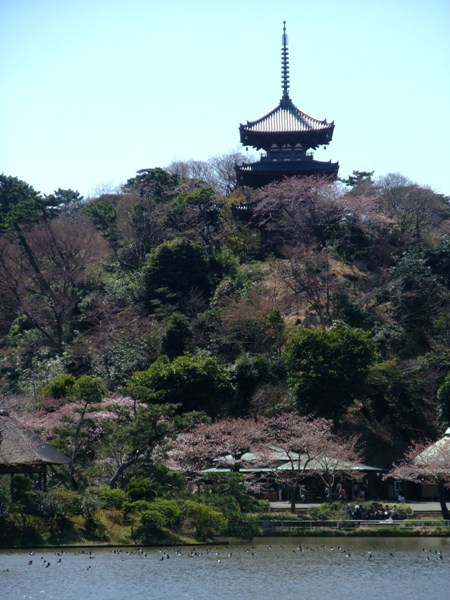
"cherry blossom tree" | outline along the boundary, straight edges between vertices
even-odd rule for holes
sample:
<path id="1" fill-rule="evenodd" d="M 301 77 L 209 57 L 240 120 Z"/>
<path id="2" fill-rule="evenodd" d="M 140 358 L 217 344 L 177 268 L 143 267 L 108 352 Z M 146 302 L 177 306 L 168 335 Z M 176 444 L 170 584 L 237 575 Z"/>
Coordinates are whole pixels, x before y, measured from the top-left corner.
<path id="1" fill-rule="evenodd" d="M 295 510 L 296 499 L 301 485 L 310 475 L 319 475 L 331 491 L 338 475 L 351 473 L 353 467 L 360 462 L 360 454 L 356 449 L 357 439 L 342 439 L 332 432 L 332 421 L 325 419 L 313 419 L 292 413 L 283 413 L 276 416 L 257 420 L 237 418 L 225 418 L 212 423 L 199 423 L 188 431 L 181 434 L 174 440 L 167 465 L 184 472 L 193 480 L 198 479 L 203 470 L 213 467 L 222 467 L 238 473 L 243 467 L 251 467 L 254 472 L 270 469 L 272 478 L 290 489 L 291 509 Z"/>
<path id="2" fill-rule="evenodd" d="M 315 461 L 316 472 L 323 482 L 327 491 L 327 495 L 331 500 L 333 490 L 338 482 L 344 477 L 348 479 L 356 479 L 360 473 L 355 469 L 361 462 L 362 458 L 360 449 L 358 448 L 359 440 L 359 436 L 353 436 L 345 438 L 336 435 L 328 431 L 326 442 L 326 453 L 318 456 Z"/>
<path id="3" fill-rule="evenodd" d="M 290 177 L 263 187 L 255 193 L 253 200 L 257 203 L 254 210 L 253 221 L 257 226 L 262 228 L 266 231 L 265 244 L 283 254 L 286 246 L 295 246 L 300 243 L 324 245 L 331 236 L 334 229 L 341 220 L 344 214 L 339 202 L 340 190 L 330 178 L 318 177 L 312 177 L 304 178 Z"/>
<path id="4" fill-rule="evenodd" d="M 225 418 L 211 423 L 199 423 L 188 431 L 180 434 L 175 440 L 169 456 L 169 465 L 173 468 L 180 469 L 192 477 L 197 476 L 204 469 L 216 466 L 224 466 L 235 472 L 239 471 L 243 465 L 243 458 L 245 454 L 260 446 L 262 442 L 263 431 L 262 422 L 249 419 L 237 418 Z"/>
<path id="5" fill-rule="evenodd" d="M 260 464 L 273 468 L 273 475 L 278 482 L 288 488 L 290 493 L 291 511 L 295 512 L 296 500 L 301 486 L 306 479 L 314 475 L 321 477 L 327 487 L 330 491 L 338 474 L 350 473 L 352 469 L 360 460 L 360 456 L 356 449 L 356 438 L 347 440 L 338 437 L 332 430 L 332 421 L 324 418 L 313 419 L 293 413 L 283 413 L 266 420 L 264 428 L 264 437 L 271 442 L 262 451 L 259 460 Z"/>
<path id="6" fill-rule="evenodd" d="M 444 520 L 450 520 L 450 512 L 446 503 L 446 498 L 447 490 L 450 489 L 450 435 L 447 434 L 444 438 L 434 443 L 426 442 L 422 443 L 418 442 L 413 443 L 406 452 L 401 461 L 394 465 L 390 472 L 385 475 L 384 479 L 389 478 L 410 481 L 422 484 L 430 484 L 438 486 L 440 506 Z"/>

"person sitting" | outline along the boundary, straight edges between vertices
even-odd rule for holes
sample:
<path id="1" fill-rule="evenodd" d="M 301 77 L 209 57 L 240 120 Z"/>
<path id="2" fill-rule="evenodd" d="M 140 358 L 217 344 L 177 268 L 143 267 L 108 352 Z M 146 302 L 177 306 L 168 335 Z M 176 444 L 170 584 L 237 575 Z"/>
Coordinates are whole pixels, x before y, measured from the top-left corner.
<path id="1" fill-rule="evenodd" d="M 356 505 L 354 510 L 353 513 L 353 519 L 360 520 L 362 517 L 362 511 L 359 505 Z"/>

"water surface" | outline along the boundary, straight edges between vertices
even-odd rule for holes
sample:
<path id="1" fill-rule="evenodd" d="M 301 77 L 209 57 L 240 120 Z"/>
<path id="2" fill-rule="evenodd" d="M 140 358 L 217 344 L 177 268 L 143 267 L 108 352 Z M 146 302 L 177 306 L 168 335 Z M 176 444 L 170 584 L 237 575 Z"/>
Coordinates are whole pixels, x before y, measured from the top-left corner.
<path id="1" fill-rule="evenodd" d="M 0 552 L 0 600 L 158 600 L 265 599 L 284 600 L 297 599 L 394 600 L 431 598 L 437 600 L 450 598 L 450 539 L 422 539 L 368 538 L 360 539 L 264 538 L 251 543 L 226 546 L 166 549 L 60 551 L 8 552 Z"/>

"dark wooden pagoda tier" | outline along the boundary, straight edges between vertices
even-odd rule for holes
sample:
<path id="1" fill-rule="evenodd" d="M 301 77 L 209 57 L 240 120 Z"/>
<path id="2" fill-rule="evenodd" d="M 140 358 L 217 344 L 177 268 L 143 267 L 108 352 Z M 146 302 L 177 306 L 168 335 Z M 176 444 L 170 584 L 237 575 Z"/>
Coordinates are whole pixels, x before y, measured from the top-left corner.
<path id="1" fill-rule="evenodd" d="M 259 161 L 235 166 L 239 185 L 256 188 L 289 176 L 324 175 L 337 178 L 339 163 L 315 161 L 310 151 L 329 144 L 332 139 L 334 128 L 334 122 L 319 120 L 303 112 L 295 106 L 289 96 L 289 70 L 286 28 L 284 23 L 282 42 L 282 85 L 283 95 L 277 107 L 259 119 L 239 126 L 241 144 L 251 146 L 258 150 L 264 150 L 266 154 Z"/>
<path id="2" fill-rule="evenodd" d="M 338 163 L 316 161 L 314 160 L 305 160 L 289 161 L 289 163 L 275 163 L 271 161 L 264 162 L 263 160 L 258 162 L 243 165 L 237 168 L 238 176 L 238 181 L 240 185 L 255 188 L 261 187 L 275 181 L 279 181 L 286 177 L 295 177 L 313 175 L 323 175 L 335 179 L 339 168 Z"/>

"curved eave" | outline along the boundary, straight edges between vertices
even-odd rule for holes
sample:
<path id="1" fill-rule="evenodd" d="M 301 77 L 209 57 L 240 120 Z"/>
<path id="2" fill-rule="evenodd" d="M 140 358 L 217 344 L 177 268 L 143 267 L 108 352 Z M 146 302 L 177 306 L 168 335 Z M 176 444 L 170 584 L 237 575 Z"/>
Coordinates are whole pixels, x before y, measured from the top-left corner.
<path id="1" fill-rule="evenodd" d="M 243 126 L 240 130 L 240 140 L 243 145 L 251 146 L 259 150 L 269 150 L 272 145 L 285 145 L 294 146 L 299 144 L 305 149 L 316 149 L 320 146 L 329 144 L 332 140 L 334 128 L 334 124 L 330 124 L 327 128 L 317 131 L 313 130 L 305 131 L 296 131 L 286 132 L 282 131 L 276 132 L 255 132 L 248 130 Z"/>
<path id="2" fill-rule="evenodd" d="M 250 145 L 259 148 L 264 148 L 274 143 L 284 143 L 293 144 L 298 143 L 312 147 L 329 143 L 332 138 L 334 127 L 334 122 L 321 121 L 301 111 L 289 100 L 282 100 L 278 106 L 260 119 L 239 125 L 241 141 L 244 145 Z"/>

